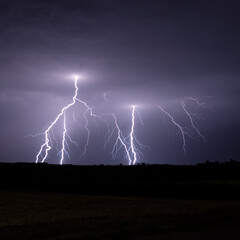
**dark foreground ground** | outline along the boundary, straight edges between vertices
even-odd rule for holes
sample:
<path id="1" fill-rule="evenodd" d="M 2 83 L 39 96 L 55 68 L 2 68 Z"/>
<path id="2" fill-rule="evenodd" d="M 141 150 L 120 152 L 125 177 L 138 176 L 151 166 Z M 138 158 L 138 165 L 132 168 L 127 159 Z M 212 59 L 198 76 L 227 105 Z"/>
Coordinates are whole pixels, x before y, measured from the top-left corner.
<path id="1" fill-rule="evenodd" d="M 116 166 L 64 166 L 25 164 L 0 164 L 0 240 L 43 239 L 56 239 L 109 240 L 113 239 L 120 240 L 145 240 L 149 239 L 174 240 L 226 239 L 231 240 L 240 239 L 240 165 L 236 161 L 223 164 L 205 164 L 197 166 L 138 166 L 134 167 Z"/>
<path id="2" fill-rule="evenodd" d="M 89 196 L 70 194 L 35 193 L 19 192 L 1 192 L 0 205 L 0 240 L 7 239 L 11 240 L 20 239 L 92 239 L 117 239 L 121 240 L 126 239 L 137 239 L 141 240 L 150 239 L 199 239 L 204 236 L 204 239 L 240 239 L 240 201 L 192 200 L 168 199 L 125 198 L 123 197 Z"/>

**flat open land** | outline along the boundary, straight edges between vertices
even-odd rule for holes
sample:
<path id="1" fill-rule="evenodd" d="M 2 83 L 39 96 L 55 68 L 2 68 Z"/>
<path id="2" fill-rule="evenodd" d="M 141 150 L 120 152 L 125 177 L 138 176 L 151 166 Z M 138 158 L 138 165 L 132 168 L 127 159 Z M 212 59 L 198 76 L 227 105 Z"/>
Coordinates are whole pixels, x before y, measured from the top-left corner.
<path id="1" fill-rule="evenodd" d="M 114 239 L 119 240 L 200 240 L 217 239 L 240 240 L 240 234 L 240 163 L 233 162 L 225 164 L 210 164 L 195 166 L 136 166 L 132 167 L 122 166 L 65 166 L 29 164 L 0 164 L 0 240 L 31 240 L 40 239 L 44 240 L 57 239 L 108 240 Z"/>
<path id="2" fill-rule="evenodd" d="M 7 239 L 11 240 L 18 239 L 83 239 L 158 239 L 186 239 L 189 232 L 197 237 L 203 231 L 221 238 L 222 234 L 218 234 L 218 230 L 223 228 L 230 232 L 235 231 L 234 235 L 238 240 L 240 236 L 240 232 L 234 229 L 240 226 L 240 201 L 191 200 L 169 199 L 130 198 L 118 197 L 94 196 L 85 196 L 69 194 L 36 193 L 20 192 L 1 192 L 0 203 L 0 240 Z M 211 231 L 217 231 L 215 235 Z"/>

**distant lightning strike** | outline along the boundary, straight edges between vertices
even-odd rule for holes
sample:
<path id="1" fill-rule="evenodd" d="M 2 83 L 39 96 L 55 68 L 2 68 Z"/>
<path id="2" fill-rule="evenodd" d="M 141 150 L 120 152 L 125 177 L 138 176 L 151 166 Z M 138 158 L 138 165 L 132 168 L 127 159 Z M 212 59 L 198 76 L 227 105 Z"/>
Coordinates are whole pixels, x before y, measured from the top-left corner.
<path id="1" fill-rule="evenodd" d="M 76 76 L 75 79 L 75 93 L 72 99 L 72 102 L 66 106 L 62 108 L 61 112 L 59 113 L 55 119 L 46 130 L 44 133 L 45 137 L 45 142 L 42 144 L 38 153 L 36 156 L 36 161 L 34 162 L 38 163 L 40 157 L 44 151 L 44 147 L 45 149 L 45 153 L 41 161 L 42 163 L 45 162 L 45 161 L 48 156 L 48 154 L 52 147 L 49 144 L 50 140 L 49 139 L 50 131 L 58 121 L 64 114 L 66 110 L 73 106 L 75 104 L 78 93 L 78 85 L 77 87 L 78 76 Z"/>
<path id="2" fill-rule="evenodd" d="M 180 126 L 169 113 L 165 110 L 159 105 L 159 107 L 158 105 L 159 109 L 169 117 L 174 125 L 180 130 L 182 138 L 183 145 L 182 146 L 184 154 L 186 153 L 186 142 L 185 135 L 189 135 L 188 133 L 184 131 L 183 127 Z"/>
<path id="3" fill-rule="evenodd" d="M 129 165 L 134 165 L 139 161 L 138 156 L 142 156 L 142 154 L 141 150 L 149 149 L 149 147 L 141 144 L 137 139 L 134 133 L 135 131 L 135 117 L 136 107 L 132 105 L 131 118 L 131 126 L 129 135 L 126 137 L 124 137 L 122 132 L 118 124 L 117 119 L 115 114 L 113 114 L 114 122 L 114 127 L 105 144 L 105 147 L 113 136 L 114 131 L 117 130 L 117 139 L 114 144 L 112 152 L 112 156 L 114 159 L 121 148 L 122 147 L 124 148 L 127 160 Z M 119 143 L 120 141 L 121 145 L 119 146 L 118 142 Z M 140 119 L 140 120 L 142 124 L 142 119 Z"/>
<path id="4" fill-rule="evenodd" d="M 108 133 L 110 132 L 109 125 L 107 121 L 103 119 L 100 115 L 93 113 L 93 108 L 95 107 L 90 107 L 86 102 L 78 98 L 77 99 L 78 91 L 78 85 L 77 87 L 78 76 L 76 76 L 75 79 L 75 93 L 72 99 L 72 102 L 66 106 L 62 108 L 61 112 L 59 113 L 55 119 L 45 131 L 46 132 L 35 135 L 29 134 L 26 136 L 30 136 L 35 137 L 43 134 L 45 136 L 45 140 L 43 144 L 42 144 L 38 153 L 36 156 L 36 158 L 35 162 L 38 163 L 39 161 L 40 156 L 44 155 L 41 161 L 43 163 L 46 159 L 48 156 L 48 154 L 52 147 L 52 143 L 50 135 L 50 132 L 54 133 L 52 132 L 53 128 L 62 116 L 63 118 L 63 126 L 62 141 L 61 145 L 62 145 L 61 149 L 59 153 L 61 154 L 60 164 L 62 165 L 64 161 L 64 156 L 69 154 L 66 150 L 67 140 L 66 142 L 66 137 L 68 137 L 69 141 L 77 146 L 78 146 L 78 143 L 72 140 L 70 136 L 67 134 L 66 115 L 65 115 L 67 110 L 71 107 L 77 102 L 78 102 L 84 105 L 86 109 L 84 113 L 83 114 L 84 120 L 85 118 L 85 123 L 84 127 L 87 133 L 86 141 L 83 152 L 81 156 L 81 158 L 85 156 L 87 151 L 87 149 L 89 142 L 90 136 L 89 123 L 87 115 L 89 113 L 90 117 L 92 117 L 95 119 L 93 120 L 98 119 L 105 123 L 107 126 Z M 73 111 L 73 120 L 76 121 L 76 117 Z M 104 100 L 107 101 L 106 94 L 104 94 Z M 55 141 L 55 136 L 54 139 Z"/>
<path id="5" fill-rule="evenodd" d="M 64 153 L 66 152 L 65 148 L 66 136 L 67 131 L 66 126 L 66 115 L 64 111 L 64 115 L 63 113 L 64 117 L 63 126 L 64 128 L 62 140 L 62 145 L 61 154 L 60 165 L 62 165 L 64 160 Z"/>
<path id="6" fill-rule="evenodd" d="M 84 104 L 86 107 L 87 108 L 83 115 L 84 119 L 85 119 L 85 123 L 84 127 L 87 133 L 87 137 L 86 142 L 84 148 L 84 150 L 81 156 L 80 155 L 80 159 L 86 155 L 87 149 L 89 143 L 90 135 L 90 131 L 88 127 L 89 123 L 87 117 L 87 115 L 86 115 L 89 110 L 89 109 L 88 105 L 84 102 L 78 99 L 76 100 L 79 101 L 79 102 Z"/>
<path id="7" fill-rule="evenodd" d="M 184 111 L 188 117 L 191 123 L 192 128 L 196 131 L 196 132 L 202 139 L 205 144 L 206 140 L 204 136 L 200 131 L 198 126 L 194 119 L 188 111 L 187 112 L 186 106 L 184 101 L 181 101 L 181 105 Z"/>
<path id="8" fill-rule="evenodd" d="M 124 148 L 124 150 L 125 150 L 129 165 L 131 165 L 132 162 L 130 153 L 126 143 L 126 141 L 122 135 L 122 133 L 118 125 L 116 116 L 113 113 L 113 115 L 115 126 L 117 130 L 117 140 L 114 145 L 113 150 L 113 151 L 116 150 L 118 142 L 119 140 L 120 142 Z"/>
<path id="9" fill-rule="evenodd" d="M 100 120 L 105 124 L 106 124 L 108 132 L 110 132 L 109 127 L 109 126 L 108 122 L 103 119 L 102 116 L 98 115 L 92 112 L 94 107 L 90 107 L 86 102 L 78 98 L 76 98 L 76 102 L 77 101 L 82 104 L 86 107 L 86 111 L 84 112 L 83 116 L 85 120 L 85 124 L 84 127 L 87 133 L 87 139 L 84 148 L 84 150 L 80 158 L 84 157 L 86 155 L 88 144 L 89 146 L 90 132 L 90 131 L 88 127 L 89 123 L 87 116 L 88 111 L 91 118 L 92 117 L 93 117 L 95 121 L 96 118 Z"/>
<path id="10" fill-rule="evenodd" d="M 130 137 L 131 149 L 133 156 L 132 164 L 135 165 L 137 161 L 137 154 L 135 150 L 134 141 L 134 134 L 135 118 L 135 107 L 133 104 L 132 109 L 132 124 L 131 128 Z"/>

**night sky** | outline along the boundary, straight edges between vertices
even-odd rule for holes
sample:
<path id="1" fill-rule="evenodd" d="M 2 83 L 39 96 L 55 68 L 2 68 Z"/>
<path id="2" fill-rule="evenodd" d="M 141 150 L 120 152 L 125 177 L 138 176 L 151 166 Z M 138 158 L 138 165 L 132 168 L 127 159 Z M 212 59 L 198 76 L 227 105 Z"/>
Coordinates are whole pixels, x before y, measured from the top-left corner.
<path id="1" fill-rule="evenodd" d="M 151 148 L 145 151 L 139 162 L 166 164 L 193 164 L 207 161 L 226 161 L 230 159 L 240 160 L 239 140 L 240 136 L 240 98 L 239 94 L 240 86 L 240 31 L 239 27 L 240 17 L 240 1 L 212 1 L 110 0 L 47 0 L 0 0 L 0 107 L 1 111 L 0 126 L 0 162 L 33 162 L 45 136 L 25 137 L 29 133 L 36 134 L 45 130 L 65 105 L 72 101 L 74 90 L 73 74 L 78 73 L 81 77 L 78 84 L 79 90 L 79 98 L 95 106 L 94 111 L 108 121 L 112 130 L 113 125 L 111 113 L 115 113 L 118 119 L 119 125 L 125 135 L 129 133 L 131 121 L 131 105 L 135 104 L 143 120 L 143 125 L 136 114 L 135 133 L 138 140 Z M 90 118 L 89 126 L 91 134 L 88 150 L 85 158 L 80 159 L 86 138 L 83 115 L 84 107 L 78 105 L 67 114 L 68 132 L 74 140 L 79 142 L 79 148 L 69 142 L 69 151 L 70 159 L 66 158 L 65 163 L 80 164 L 127 164 L 122 149 L 114 160 L 110 154 L 115 140 L 114 135 L 105 150 L 106 126 L 101 122 L 97 123 Z M 189 122 L 179 102 L 187 97 L 202 97 L 201 101 L 205 104 L 201 107 L 189 101 L 188 106 L 192 114 L 198 117 L 197 123 L 206 140 L 205 144 L 194 134 L 194 139 L 186 136 L 186 154 L 183 153 L 181 135 L 177 129 L 158 107 L 159 104 L 172 115 L 178 123 L 185 127 L 190 127 Z M 46 162 L 59 163 L 57 152 L 54 148 Z M 61 122 L 53 129 L 59 145 L 61 140 Z M 106 93 L 109 102 L 105 102 L 102 96 Z"/>

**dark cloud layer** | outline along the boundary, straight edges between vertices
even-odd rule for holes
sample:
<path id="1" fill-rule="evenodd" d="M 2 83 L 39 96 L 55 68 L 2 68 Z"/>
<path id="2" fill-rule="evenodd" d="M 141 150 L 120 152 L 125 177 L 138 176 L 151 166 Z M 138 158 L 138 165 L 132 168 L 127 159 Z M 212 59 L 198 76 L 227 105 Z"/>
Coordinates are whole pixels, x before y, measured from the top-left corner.
<path id="1" fill-rule="evenodd" d="M 23 137 L 27 133 L 40 131 L 54 118 L 63 105 L 70 101 L 73 93 L 73 83 L 68 77 L 77 71 L 85 77 L 80 84 L 80 93 L 85 100 L 89 100 L 96 94 L 100 95 L 106 92 L 112 104 L 107 111 L 127 115 L 130 111 L 121 107 L 134 103 L 142 106 L 141 112 L 145 125 L 138 127 L 139 139 L 151 147 L 151 151 L 146 152 L 143 161 L 158 163 L 193 163 L 207 160 L 226 160 L 230 158 L 239 159 L 240 154 L 238 148 L 240 115 L 238 111 L 240 103 L 239 91 L 240 87 L 239 75 L 240 49 L 239 12 L 240 8 L 238 1 L 210 1 L 102 0 L 83 0 L 79 1 L 69 0 L 32 1 L 22 0 L 0 0 L 0 80 L 1 138 L 1 161 L 33 161 L 41 139 L 27 139 Z M 212 96 L 205 99 L 211 106 L 211 110 L 199 110 L 201 115 L 205 120 L 200 120 L 200 125 L 208 140 L 205 146 L 199 142 L 188 139 L 188 151 L 185 157 L 181 151 L 181 141 L 175 130 L 157 108 L 157 104 L 162 104 L 181 119 L 182 112 L 178 100 L 189 96 Z M 82 163 L 112 163 L 108 154 L 101 149 L 101 139 L 94 129 L 95 142 L 99 143 L 99 151 L 92 140 L 90 147 L 96 151 L 92 151 Z M 72 163 L 79 163 L 77 151 L 73 150 Z"/>

